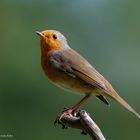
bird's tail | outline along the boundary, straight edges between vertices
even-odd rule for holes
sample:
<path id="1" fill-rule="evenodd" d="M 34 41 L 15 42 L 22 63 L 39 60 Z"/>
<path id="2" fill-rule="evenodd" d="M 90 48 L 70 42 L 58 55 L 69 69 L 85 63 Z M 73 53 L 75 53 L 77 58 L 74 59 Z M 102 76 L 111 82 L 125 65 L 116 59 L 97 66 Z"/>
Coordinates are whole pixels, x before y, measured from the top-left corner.
<path id="1" fill-rule="evenodd" d="M 135 115 L 140 119 L 140 115 L 129 105 L 126 101 L 117 94 L 116 95 L 116 96 L 112 98 L 118 102 L 129 111 L 133 113 Z"/>
<path id="2" fill-rule="evenodd" d="M 140 115 L 127 103 L 124 99 L 120 97 L 110 84 L 109 83 L 105 85 L 107 85 L 107 86 L 106 90 L 104 90 L 107 94 L 108 92 L 108 96 L 115 100 L 119 103 L 125 108 L 129 111 L 133 113 L 135 115 L 140 119 Z"/>

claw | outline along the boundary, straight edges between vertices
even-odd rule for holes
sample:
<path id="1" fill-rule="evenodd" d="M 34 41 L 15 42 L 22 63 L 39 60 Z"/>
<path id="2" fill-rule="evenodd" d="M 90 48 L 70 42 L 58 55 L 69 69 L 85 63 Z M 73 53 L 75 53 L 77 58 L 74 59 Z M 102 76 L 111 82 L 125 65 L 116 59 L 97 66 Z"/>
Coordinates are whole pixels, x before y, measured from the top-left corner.
<path id="1" fill-rule="evenodd" d="M 68 127 L 64 125 L 62 125 L 62 129 L 67 129 Z"/>
<path id="2" fill-rule="evenodd" d="M 60 124 L 59 120 L 59 116 L 58 115 L 54 122 L 54 125 L 58 124 L 56 123 Z"/>
<path id="3" fill-rule="evenodd" d="M 67 107 L 62 108 L 65 109 L 63 111 L 70 109 Z"/>
<path id="4" fill-rule="evenodd" d="M 81 135 L 87 135 L 87 133 L 83 131 L 82 130 Z"/>

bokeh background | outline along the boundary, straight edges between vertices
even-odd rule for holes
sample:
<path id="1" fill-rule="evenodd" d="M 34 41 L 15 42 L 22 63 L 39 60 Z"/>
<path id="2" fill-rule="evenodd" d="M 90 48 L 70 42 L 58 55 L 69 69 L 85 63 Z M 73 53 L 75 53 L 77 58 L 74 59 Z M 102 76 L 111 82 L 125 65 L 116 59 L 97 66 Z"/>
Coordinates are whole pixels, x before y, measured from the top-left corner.
<path id="1" fill-rule="evenodd" d="M 1 0 L 0 3 L 0 139 L 37 140 L 48 140 L 79 139 L 83 140 L 90 139 L 90 137 L 80 135 L 80 131 L 72 129 L 62 130 L 60 126 L 54 126 L 53 122 L 57 115 L 62 109 L 65 106 L 71 107 L 75 103 L 83 97 L 74 94 L 70 94 L 52 85 L 45 76 L 40 65 L 40 54 L 39 39 L 35 33 L 36 30 L 41 31 L 47 29 L 55 29 L 60 31 L 66 36 L 71 47 L 80 53 L 89 60 L 92 65 L 109 80 L 120 95 L 124 98 L 140 113 L 140 15 L 140 0 L 114 0 L 110 1 L 106 0 L 26 0 Z M 93 98 L 87 104 L 82 107 L 88 111 L 103 131 L 103 133 L 108 140 L 132 140 L 140 139 L 140 121 L 134 116 L 114 101 L 110 101 L 111 106 L 109 108 L 95 98 Z M 12 137 L 3 138 L 3 135 L 12 135 Z"/>

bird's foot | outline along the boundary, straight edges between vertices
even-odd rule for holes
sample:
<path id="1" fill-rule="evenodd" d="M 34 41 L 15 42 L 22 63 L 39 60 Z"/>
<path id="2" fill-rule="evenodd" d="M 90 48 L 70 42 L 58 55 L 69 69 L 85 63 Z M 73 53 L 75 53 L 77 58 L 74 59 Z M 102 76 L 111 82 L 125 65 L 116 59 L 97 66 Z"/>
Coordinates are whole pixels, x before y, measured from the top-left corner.
<path id="1" fill-rule="evenodd" d="M 59 114 L 61 115 L 58 115 L 54 122 L 54 124 L 59 123 L 57 124 L 61 124 L 61 119 L 65 116 L 76 117 L 77 115 L 76 109 L 75 111 L 73 108 L 68 109 L 70 108 L 64 107 L 64 110 Z M 64 129 L 64 126 L 63 127 Z"/>

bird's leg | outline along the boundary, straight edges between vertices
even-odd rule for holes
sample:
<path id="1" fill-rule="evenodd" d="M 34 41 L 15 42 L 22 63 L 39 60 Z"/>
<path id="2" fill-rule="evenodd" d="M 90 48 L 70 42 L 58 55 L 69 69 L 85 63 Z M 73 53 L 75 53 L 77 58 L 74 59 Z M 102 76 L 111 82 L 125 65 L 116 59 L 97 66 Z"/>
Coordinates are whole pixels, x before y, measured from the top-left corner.
<path id="1" fill-rule="evenodd" d="M 86 102 L 91 96 L 91 94 L 86 94 L 86 96 L 80 100 L 77 104 L 72 107 L 72 108 L 64 110 L 56 119 L 54 123 L 59 122 L 61 122 L 61 118 L 65 115 L 68 115 L 74 117 L 72 116 L 76 116 L 76 112 L 80 107 L 80 106 Z"/>
<path id="2" fill-rule="evenodd" d="M 72 116 L 73 115 L 74 117 L 74 113 L 79 109 L 81 105 L 85 103 L 91 96 L 91 94 L 85 94 L 87 95 L 83 98 L 75 105 L 73 107 L 69 109 Z"/>

